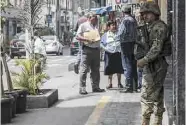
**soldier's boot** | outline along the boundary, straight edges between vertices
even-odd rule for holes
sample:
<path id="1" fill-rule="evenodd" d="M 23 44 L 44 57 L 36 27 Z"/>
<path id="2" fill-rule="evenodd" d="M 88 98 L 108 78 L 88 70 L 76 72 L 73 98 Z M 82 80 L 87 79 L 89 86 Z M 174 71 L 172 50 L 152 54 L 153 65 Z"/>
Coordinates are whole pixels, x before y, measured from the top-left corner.
<path id="1" fill-rule="evenodd" d="M 150 118 L 144 118 L 143 116 L 142 121 L 142 125 L 150 125 Z"/>
<path id="2" fill-rule="evenodd" d="M 163 120 L 162 116 L 155 116 L 154 121 L 153 119 L 153 124 L 151 125 L 162 125 L 162 118 Z"/>

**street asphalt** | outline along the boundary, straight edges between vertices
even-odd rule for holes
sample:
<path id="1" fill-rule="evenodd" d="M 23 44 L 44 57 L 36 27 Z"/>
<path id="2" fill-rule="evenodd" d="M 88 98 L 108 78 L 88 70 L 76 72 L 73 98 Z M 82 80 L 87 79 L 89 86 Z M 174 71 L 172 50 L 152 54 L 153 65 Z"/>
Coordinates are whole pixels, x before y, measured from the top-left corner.
<path id="1" fill-rule="evenodd" d="M 136 124 L 141 125 L 141 114 L 140 97 L 140 93 L 130 93 L 122 94 L 124 93 L 119 93 L 119 89 L 117 87 L 117 82 L 116 75 L 114 75 L 114 90 L 107 90 L 103 93 L 92 93 L 89 72 L 87 78 L 87 87 L 88 95 L 83 96 L 78 94 L 79 88 L 79 76 L 72 71 L 68 71 L 68 65 L 76 60 L 76 56 L 69 56 L 69 49 L 65 47 L 64 51 L 64 55 L 62 56 L 49 55 L 47 58 L 47 68 L 46 73 L 50 76 L 50 80 L 46 81 L 41 88 L 50 89 L 58 89 L 59 101 L 50 108 L 38 109 L 33 109 L 27 110 L 27 112 L 22 114 L 18 114 L 12 121 L 9 125 L 82 125 L 86 124 L 89 125 L 93 124 L 108 125 L 131 125 Z M 103 63 L 101 63 L 101 67 L 100 72 L 101 76 L 100 87 L 105 89 L 108 82 L 107 77 L 103 75 Z M 14 60 L 10 60 L 8 64 L 11 71 L 18 71 L 19 68 L 14 67 Z M 122 78 L 122 82 L 124 82 L 124 78 Z M 165 124 L 168 123 L 164 120 Z"/>

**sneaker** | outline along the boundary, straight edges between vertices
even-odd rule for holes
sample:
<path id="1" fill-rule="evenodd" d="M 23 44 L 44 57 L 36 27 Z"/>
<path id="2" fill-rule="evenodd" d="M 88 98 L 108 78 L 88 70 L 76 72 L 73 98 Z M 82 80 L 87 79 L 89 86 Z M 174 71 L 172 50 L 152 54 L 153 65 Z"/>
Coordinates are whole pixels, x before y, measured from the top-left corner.
<path id="1" fill-rule="evenodd" d="M 105 92 L 105 89 L 95 88 L 97 89 L 93 89 L 93 92 Z"/>
<path id="2" fill-rule="evenodd" d="M 74 72 L 77 74 L 79 74 L 79 66 L 80 65 L 76 64 L 74 66 Z"/>

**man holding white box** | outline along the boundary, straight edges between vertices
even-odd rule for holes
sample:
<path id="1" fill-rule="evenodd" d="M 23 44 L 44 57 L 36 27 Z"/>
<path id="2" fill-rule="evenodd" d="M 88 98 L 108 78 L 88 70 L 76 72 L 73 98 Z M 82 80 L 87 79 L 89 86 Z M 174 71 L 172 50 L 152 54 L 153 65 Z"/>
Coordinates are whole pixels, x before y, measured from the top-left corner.
<path id="1" fill-rule="evenodd" d="M 81 41 L 82 43 L 82 51 L 80 67 L 80 88 L 79 93 L 83 95 L 84 95 L 88 94 L 86 90 L 86 79 L 88 70 L 90 67 L 91 73 L 92 92 L 102 92 L 106 91 L 104 89 L 100 89 L 99 85 L 100 81 L 100 70 L 99 72 L 100 66 L 100 36 L 98 31 L 97 24 L 98 21 L 97 16 L 94 12 L 90 12 L 88 15 L 88 21 L 80 25 L 77 32 L 77 39 Z"/>

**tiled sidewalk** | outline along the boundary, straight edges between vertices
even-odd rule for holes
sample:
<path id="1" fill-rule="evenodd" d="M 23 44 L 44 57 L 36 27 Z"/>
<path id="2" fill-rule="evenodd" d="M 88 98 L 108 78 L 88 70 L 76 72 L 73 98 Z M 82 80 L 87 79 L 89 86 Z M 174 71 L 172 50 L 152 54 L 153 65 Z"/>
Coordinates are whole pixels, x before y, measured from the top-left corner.
<path id="1" fill-rule="evenodd" d="M 109 103 L 106 106 L 103 111 L 97 124 L 102 125 L 140 125 L 141 118 L 141 114 L 140 97 L 140 93 L 130 93 L 122 94 L 117 91 L 115 91 L 112 96 Z"/>

